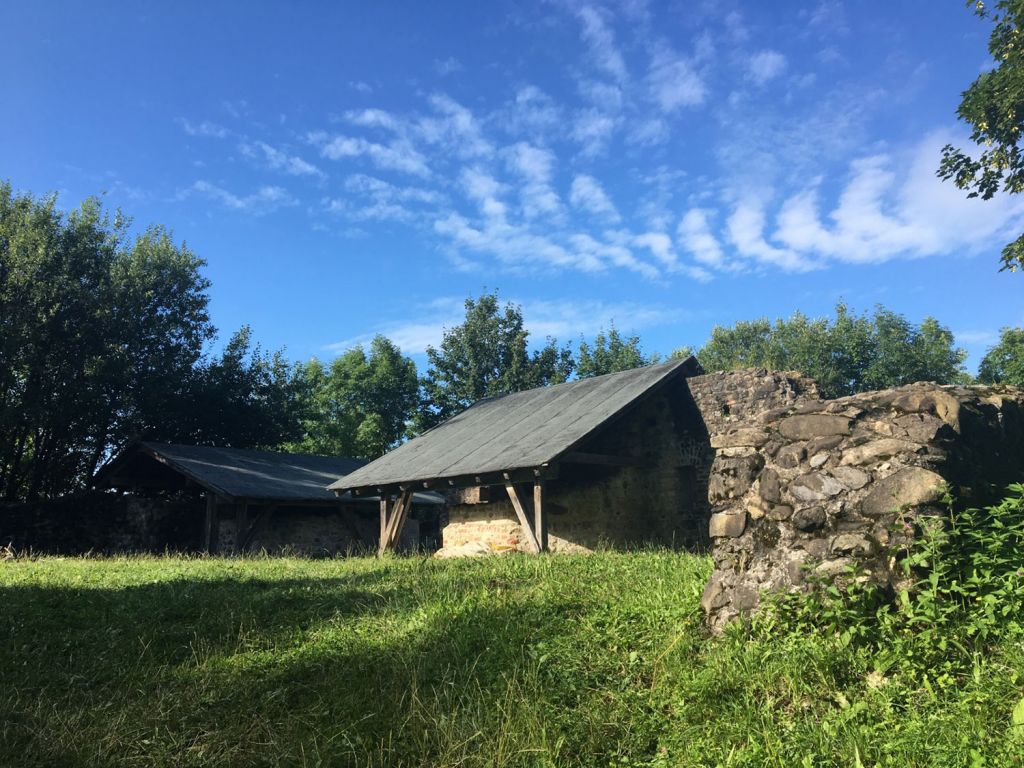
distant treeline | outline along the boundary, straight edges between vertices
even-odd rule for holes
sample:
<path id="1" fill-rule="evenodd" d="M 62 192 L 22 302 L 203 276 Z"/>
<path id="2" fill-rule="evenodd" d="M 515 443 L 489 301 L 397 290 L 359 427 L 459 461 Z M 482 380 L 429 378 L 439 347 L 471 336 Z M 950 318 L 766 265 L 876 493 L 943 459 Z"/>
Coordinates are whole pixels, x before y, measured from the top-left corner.
<path id="1" fill-rule="evenodd" d="M 329 361 L 290 362 L 282 352 L 267 353 L 254 344 L 248 326 L 235 332 L 217 355 L 208 351 L 217 334 L 208 314 L 210 283 L 200 274 L 204 261 L 159 226 L 130 238 L 126 219 L 106 213 L 94 198 L 67 215 L 57 210 L 55 198 L 14 193 L 9 184 L 0 184 L 0 502 L 51 497 L 82 488 L 112 451 L 134 438 L 240 447 L 260 447 L 374 458 L 406 438 L 455 414 L 482 397 L 634 368 L 659 361 L 657 355 L 644 353 L 637 335 L 623 335 L 612 325 L 590 342 L 562 346 L 552 337 L 533 345 L 520 308 L 490 293 L 466 300 L 464 322 L 445 331 L 441 345 L 428 349 L 425 372 L 382 335 Z M 921 380 L 961 383 L 970 379 L 950 331 L 930 317 L 918 325 L 883 307 L 859 316 L 840 304 L 834 318 L 811 319 L 799 314 L 773 323 L 763 319 L 714 329 L 710 340 L 694 353 L 707 371 L 749 366 L 801 371 L 819 380 L 824 394 L 834 396 Z M 1024 385 L 1024 329 L 1005 329 L 999 344 L 984 358 L 978 378 Z"/>

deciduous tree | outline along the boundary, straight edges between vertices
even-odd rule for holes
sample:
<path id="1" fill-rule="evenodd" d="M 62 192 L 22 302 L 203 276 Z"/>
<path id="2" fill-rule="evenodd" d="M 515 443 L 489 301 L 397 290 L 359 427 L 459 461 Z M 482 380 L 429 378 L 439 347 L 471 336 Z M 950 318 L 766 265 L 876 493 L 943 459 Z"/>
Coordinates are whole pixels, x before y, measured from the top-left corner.
<path id="1" fill-rule="evenodd" d="M 984 383 L 1002 383 L 1024 388 L 1024 328 L 1002 328 L 999 342 L 986 353 L 979 367 L 978 380 Z"/>
<path id="2" fill-rule="evenodd" d="M 465 319 L 459 326 L 445 330 L 440 348 L 428 347 L 427 353 L 429 368 L 421 381 L 422 399 L 417 425 L 422 429 L 432 426 L 460 412 L 479 399 L 564 381 L 571 375 L 574 365 L 570 349 L 559 347 L 554 339 L 548 338 L 541 348 L 532 352 L 528 348 L 528 332 L 525 328 L 521 308 L 509 302 L 501 308 L 497 293 L 485 293 L 476 299 L 468 298 L 465 302 Z"/>
<path id="3" fill-rule="evenodd" d="M 1024 158 L 1020 145 L 1022 129 L 1024 125 L 1024 4 L 1019 0 L 996 0 L 992 2 L 969 0 L 967 5 L 972 7 L 977 15 L 992 22 L 993 26 L 989 41 L 989 51 L 996 67 L 979 75 L 964 93 L 956 114 L 972 127 L 971 140 L 978 145 L 980 152 L 974 155 L 951 145 L 945 146 L 938 174 L 941 178 L 953 181 L 959 189 L 968 190 L 968 197 L 991 198 L 1001 190 L 1014 195 L 1024 190 Z M 1002 249 L 1001 270 L 1015 271 L 1024 267 L 1024 234 Z"/>

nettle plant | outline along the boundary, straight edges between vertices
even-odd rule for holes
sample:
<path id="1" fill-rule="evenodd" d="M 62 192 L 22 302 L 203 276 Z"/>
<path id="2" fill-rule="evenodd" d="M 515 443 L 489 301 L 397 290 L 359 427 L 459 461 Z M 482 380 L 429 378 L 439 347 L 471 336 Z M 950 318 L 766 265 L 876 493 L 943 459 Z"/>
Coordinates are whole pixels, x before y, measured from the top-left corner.
<path id="1" fill-rule="evenodd" d="M 879 672 L 895 671 L 927 686 L 950 686 L 972 669 L 975 658 L 998 639 L 1024 636 L 1024 483 L 1008 487 L 1006 497 L 997 504 L 980 508 L 958 508 L 951 496 L 945 500 L 946 513 L 940 517 L 924 517 L 917 520 L 918 535 L 908 549 L 895 553 L 906 578 L 897 594 L 869 580 L 854 567 L 836 583 L 819 582 L 816 589 L 777 597 L 752 625 L 755 634 L 824 632 L 837 637 L 844 646 L 860 646 L 872 652 Z"/>

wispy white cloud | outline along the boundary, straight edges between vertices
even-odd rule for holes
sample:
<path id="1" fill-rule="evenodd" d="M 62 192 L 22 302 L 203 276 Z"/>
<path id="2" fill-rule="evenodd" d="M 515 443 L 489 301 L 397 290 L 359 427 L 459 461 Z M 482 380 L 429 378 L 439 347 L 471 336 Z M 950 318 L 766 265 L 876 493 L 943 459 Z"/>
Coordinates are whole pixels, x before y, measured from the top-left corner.
<path id="1" fill-rule="evenodd" d="M 559 216 L 563 211 L 563 204 L 551 185 L 555 155 L 550 149 L 534 147 L 524 142 L 519 142 L 510 148 L 507 153 L 509 166 L 522 180 L 520 196 L 523 213 L 529 219 L 541 216 Z"/>
<path id="2" fill-rule="evenodd" d="M 595 64 L 598 68 L 619 82 L 624 82 L 629 78 L 624 59 L 615 42 L 614 32 L 604 18 L 603 11 L 593 6 L 583 5 L 577 9 L 576 14 L 582 25 L 581 36 L 588 47 Z"/>
<path id="3" fill-rule="evenodd" d="M 698 262 L 712 268 L 724 268 L 726 261 L 725 255 L 720 244 L 711 231 L 708 221 L 708 212 L 697 207 L 686 212 L 679 224 L 677 234 L 682 247 L 689 251 Z"/>
<path id="4" fill-rule="evenodd" d="M 353 174 L 345 179 L 344 188 L 350 194 L 343 198 L 327 198 L 322 201 L 325 208 L 332 213 L 344 215 L 348 219 L 359 221 L 377 220 L 410 221 L 423 216 L 445 202 L 445 195 L 434 190 L 413 186 L 399 186 L 375 177 L 363 174 Z"/>
<path id="5" fill-rule="evenodd" d="M 787 62 L 785 56 L 778 51 L 770 50 L 762 50 L 753 54 L 748 61 L 748 77 L 758 85 L 762 85 L 782 74 L 786 68 Z"/>
<path id="6" fill-rule="evenodd" d="M 665 46 L 660 46 L 653 52 L 647 81 L 652 99 L 664 113 L 673 113 L 683 107 L 693 107 L 703 103 L 706 95 L 706 88 L 702 78 L 689 59 L 676 53 Z"/>
<path id="7" fill-rule="evenodd" d="M 573 139 L 580 143 L 582 154 L 589 157 L 601 155 L 606 151 L 617 126 L 619 120 L 596 109 L 578 111 L 574 120 L 571 135 Z"/>
<path id="8" fill-rule="evenodd" d="M 487 157 L 494 153 L 494 146 L 483 134 L 481 127 L 473 112 L 445 94 L 433 94 L 429 100 L 435 114 L 422 117 L 416 126 L 421 137 L 429 143 L 443 145 L 460 157 L 467 158 Z"/>
<path id="9" fill-rule="evenodd" d="M 434 61 L 434 69 L 442 77 L 461 71 L 464 68 L 459 60 L 451 56 L 445 59 Z"/>
<path id="10" fill-rule="evenodd" d="M 176 199 L 181 200 L 197 195 L 220 203 L 230 209 L 255 215 L 262 215 L 284 207 L 297 205 L 297 200 L 284 189 L 277 186 L 262 186 L 256 192 L 246 195 L 238 195 L 205 180 L 200 180 L 177 194 Z"/>
<path id="11" fill-rule="evenodd" d="M 587 174 L 579 174 L 574 177 L 570 191 L 570 204 L 576 208 L 605 218 L 613 222 L 617 222 L 621 220 L 620 214 L 600 183 L 596 178 Z"/>
<path id="12" fill-rule="evenodd" d="M 193 122 L 185 118 L 179 118 L 178 121 L 185 133 L 191 136 L 195 136 L 213 138 L 225 138 L 230 135 L 229 130 L 225 127 L 216 123 L 206 120 L 198 122 Z"/>
<path id="13" fill-rule="evenodd" d="M 379 168 L 398 171 L 424 177 L 431 175 L 426 159 L 408 140 L 396 138 L 386 144 L 372 142 L 365 138 L 341 135 L 329 136 L 323 132 L 313 132 L 308 135 L 309 142 L 318 147 L 322 156 L 331 160 L 339 160 L 351 158 L 366 158 Z"/>
<path id="14" fill-rule="evenodd" d="M 245 156 L 262 160 L 271 169 L 281 171 L 290 175 L 324 177 L 323 172 L 317 167 L 298 156 L 289 154 L 261 141 L 243 143 L 240 148 Z"/>

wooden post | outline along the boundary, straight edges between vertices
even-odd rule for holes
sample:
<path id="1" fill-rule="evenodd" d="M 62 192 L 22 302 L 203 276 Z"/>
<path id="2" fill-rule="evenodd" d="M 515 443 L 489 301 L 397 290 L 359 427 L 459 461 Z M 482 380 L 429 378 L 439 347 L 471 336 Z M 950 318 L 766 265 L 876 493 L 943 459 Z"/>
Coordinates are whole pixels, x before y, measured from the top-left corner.
<path id="1" fill-rule="evenodd" d="M 208 491 L 205 493 L 206 503 L 206 512 L 204 524 L 204 530 L 203 547 L 205 552 L 211 554 L 216 550 L 217 544 L 217 528 L 218 524 L 217 513 L 217 499 L 214 493 Z"/>
<path id="2" fill-rule="evenodd" d="M 381 493 L 379 502 L 380 510 L 380 534 L 378 544 L 378 548 L 385 541 L 387 528 L 388 528 L 388 495 Z"/>
<path id="3" fill-rule="evenodd" d="M 237 504 L 235 524 L 236 528 L 235 539 L 235 550 L 236 554 L 241 554 L 244 550 L 246 543 L 245 539 L 248 532 L 248 504 L 245 500 Z"/>
<path id="4" fill-rule="evenodd" d="M 539 551 L 548 551 L 548 537 L 546 516 L 543 504 L 544 486 L 544 482 L 539 476 L 534 480 L 533 497 L 534 527 L 534 532 L 538 545 Z"/>
<path id="5" fill-rule="evenodd" d="M 536 537 L 528 519 L 523 504 L 516 487 L 509 479 L 506 478 L 505 487 L 518 519 L 526 538 L 528 547 L 532 553 L 540 553 L 540 547 Z"/>

